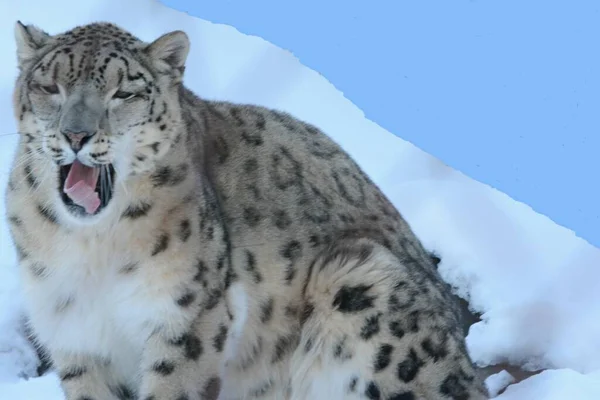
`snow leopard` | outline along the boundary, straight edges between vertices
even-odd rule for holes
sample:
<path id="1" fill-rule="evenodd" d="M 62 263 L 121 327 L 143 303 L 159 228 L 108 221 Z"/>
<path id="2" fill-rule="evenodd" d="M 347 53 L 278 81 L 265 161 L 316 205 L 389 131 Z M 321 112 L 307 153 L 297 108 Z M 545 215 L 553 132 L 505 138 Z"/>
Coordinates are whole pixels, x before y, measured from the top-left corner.
<path id="1" fill-rule="evenodd" d="M 480 400 L 488 395 L 468 352 L 456 301 L 423 245 L 401 214 L 357 162 L 320 128 L 285 111 L 256 105 L 203 99 L 185 86 L 183 77 L 190 48 L 189 35 L 175 30 L 147 43 L 113 22 L 93 22 L 56 35 L 18 21 L 15 26 L 18 72 L 13 98 L 19 138 L 6 191 L 7 216 L 19 266 L 26 314 L 37 343 L 46 350 L 67 400 L 104 400 L 371 399 L 394 400 L 431 399 Z"/>

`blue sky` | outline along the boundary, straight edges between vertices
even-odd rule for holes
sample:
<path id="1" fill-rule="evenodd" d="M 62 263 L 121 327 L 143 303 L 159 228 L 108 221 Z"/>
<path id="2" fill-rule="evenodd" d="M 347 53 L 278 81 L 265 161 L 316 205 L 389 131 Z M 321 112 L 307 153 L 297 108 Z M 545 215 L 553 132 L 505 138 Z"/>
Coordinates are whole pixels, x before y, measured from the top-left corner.
<path id="1" fill-rule="evenodd" d="M 600 168 L 600 60 L 600 2 L 589 0 L 495 0 L 422 0 L 416 1 L 382 0 L 371 2 L 348 0 L 285 2 L 278 0 L 232 0 L 216 2 L 198 2 L 194 0 L 161 0 L 164 4 L 210 21 L 234 26 L 243 33 L 256 35 L 294 53 L 302 63 L 322 74 L 365 112 L 366 117 L 473 178 L 492 186 L 566 227 L 596 246 L 600 245 L 600 192 L 596 175 Z"/>

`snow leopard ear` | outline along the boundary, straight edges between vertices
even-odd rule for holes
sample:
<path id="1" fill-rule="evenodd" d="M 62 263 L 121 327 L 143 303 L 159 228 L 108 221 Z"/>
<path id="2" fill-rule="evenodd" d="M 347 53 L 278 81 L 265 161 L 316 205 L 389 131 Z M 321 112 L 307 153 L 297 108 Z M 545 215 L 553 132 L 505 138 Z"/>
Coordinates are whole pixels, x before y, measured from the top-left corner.
<path id="1" fill-rule="evenodd" d="M 49 34 L 38 28 L 32 25 L 25 25 L 18 20 L 15 25 L 15 38 L 16 42 L 18 63 L 20 67 L 33 59 L 37 56 L 39 50 L 47 44 L 51 37 Z"/>
<path id="2" fill-rule="evenodd" d="M 190 44 L 189 39 L 186 33 L 182 31 L 174 31 L 160 37 L 146 47 L 145 51 L 150 57 L 161 72 L 166 72 L 173 69 L 183 73 L 184 66 L 189 52 Z"/>

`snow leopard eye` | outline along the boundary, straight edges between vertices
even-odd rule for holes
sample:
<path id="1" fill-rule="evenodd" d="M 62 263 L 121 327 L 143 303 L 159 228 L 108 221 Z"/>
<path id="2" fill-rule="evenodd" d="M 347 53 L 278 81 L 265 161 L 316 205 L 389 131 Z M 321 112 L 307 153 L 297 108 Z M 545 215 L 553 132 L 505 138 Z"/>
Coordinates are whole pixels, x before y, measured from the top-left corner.
<path id="1" fill-rule="evenodd" d="M 59 93 L 59 89 L 57 85 L 56 84 L 48 85 L 42 85 L 35 83 L 33 83 L 31 87 L 32 90 L 40 92 L 44 94 L 50 95 L 54 95 Z"/>
<path id="2" fill-rule="evenodd" d="M 137 94 L 135 93 L 123 91 L 118 90 L 113 96 L 114 99 L 118 99 L 127 100 L 131 99 L 137 96 Z"/>

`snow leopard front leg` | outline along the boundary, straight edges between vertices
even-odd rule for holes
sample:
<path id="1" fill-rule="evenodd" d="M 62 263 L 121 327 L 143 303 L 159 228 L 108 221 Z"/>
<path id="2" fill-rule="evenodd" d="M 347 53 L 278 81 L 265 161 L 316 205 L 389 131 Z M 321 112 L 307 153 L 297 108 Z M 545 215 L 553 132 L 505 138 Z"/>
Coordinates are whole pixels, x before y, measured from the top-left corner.
<path id="1" fill-rule="evenodd" d="M 192 277 L 189 284 L 175 296 L 175 286 L 168 287 L 155 284 L 150 296 L 156 297 L 150 308 L 139 307 L 139 313 L 153 312 L 157 314 L 146 323 L 152 332 L 147 336 L 141 335 L 137 339 L 142 350 L 136 376 L 120 373 L 123 369 L 122 362 L 132 361 L 117 357 L 113 359 L 94 355 L 53 351 L 52 356 L 67 400 L 213 400 L 217 398 L 221 386 L 220 369 L 221 355 L 229 326 L 229 319 L 222 290 L 216 287 L 204 289 L 202 282 L 202 267 L 198 267 L 197 281 Z M 160 291 L 166 291 L 161 297 Z"/>
<path id="2" fill-rule="evenodd" d="M 151 255 L 151 265 L 147 265 L 148 277 L 148 302 L 152 304 L 158 317 L 152 321 L 152 331 L 145 343 L 142 357 L 140 395 L 140 400 L 215 400 L 220 392 L 221 382 L 220 376 L 223 351 L 231 319 L 227 306 L 225 292 L 233 276 L 231 260 L 231 248 L 227 230 L 222 220 L 217 200 L 209 187 L 203 187 L 202 193 L 197 200 L 200 204 L 196 212 L 189 214 L 190 208 L 178 217 L 174 213 L 164 233 L 158 236 Z"/>
<path id="3" fill-rule="evenodd" d="M 112 400 L 133 399 L 133 390 L 130 386 L 123 382 L 118 382 L 116 378 L 111 372 L 111 361 L 87 355 L 79 355 L 58 351 L 51 351 L 54 367 L 56 368 L 66 400 L 92 400 L 101 399 Z"/>
<path id="4" fill-rule="evenodd" d="M 156 332 L 149 337 L 146 343 L 141 367 L 142 373 L 142 380 L 140 390 L 140 400 L 215 400 L 220 392 L 221 384 L 220 370 L 221 364 L 221 353 L 228 329 L 227 313 L 224 300 L 219 294 L 214 293 L 212 298 L 208 299 L 203 307 L 212 308 L 202 313 L 188 330 L 176 336 L 168 334 L 164 331 Z"/>

